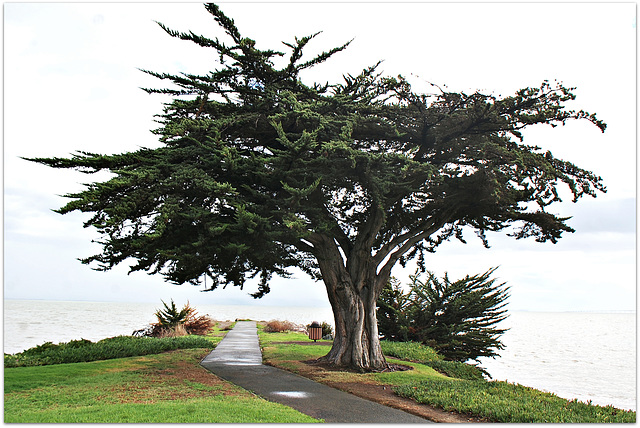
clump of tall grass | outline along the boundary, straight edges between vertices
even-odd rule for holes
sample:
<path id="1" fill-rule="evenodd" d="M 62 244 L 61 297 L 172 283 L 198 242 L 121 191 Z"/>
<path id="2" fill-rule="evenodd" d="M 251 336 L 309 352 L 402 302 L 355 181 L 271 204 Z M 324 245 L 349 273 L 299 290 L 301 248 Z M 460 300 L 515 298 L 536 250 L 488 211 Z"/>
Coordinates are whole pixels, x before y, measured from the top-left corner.
<path id="1" fill-rule="evenodd" d="M 195 336 L 169 337 L 160 338 L 121 336 L 105 339 L 95 342 L 84 339 L 71 341 L 66 343 L 54 344 L 50 342 L 45 343 L 16 354 L 4 354 L 4 368 L 13 367 L 50 365 L 55 364 L 84 362 L 153 354 L 177 349 L 200 348 L 206 348 L 210 349 L 214 347 L 213 342 L 207 338 Z"/>
<path id="2" fill-rule="evenodd" d="M 573 423 L 636 422 L 636 412 L 617 409 L 611 406 L 598 406 L 574 400 L 566 400 L 555 395 L 520 385 L 499 381 L 477 381 L 449 379 L 433 379 L 416 383 L 394 387 L 394 391 L 401 396 L 411 398 L 420 403 L 439 407 L 447 411 L 454 411 L 473 415 L 493 422 L 514 423 Z"/>

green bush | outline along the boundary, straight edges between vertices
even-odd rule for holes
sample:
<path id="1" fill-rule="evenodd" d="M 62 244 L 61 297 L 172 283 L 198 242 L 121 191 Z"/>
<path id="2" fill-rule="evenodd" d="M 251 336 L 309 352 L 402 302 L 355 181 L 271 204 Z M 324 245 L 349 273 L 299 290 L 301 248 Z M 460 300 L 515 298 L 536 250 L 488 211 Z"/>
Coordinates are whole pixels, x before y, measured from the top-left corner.
<path id="1" fill-rule="evenodd" d="M 56 345 L 49 342 L 13 355 L 5 354 L 4 363 L 6 367 L 37 366 L 55 364 L 84 362 L 153 354 L 177 349 L 198 348 L 212 348 L 213 344 L 210 340 L 203 337 L 191 336 L 157 338 L 124 336 L 118 336 L 112 338 L 104 339 L 94 343 L 84 339 Z"/>
<path id="2" fill-rule="evenodd" d="M 36 346 L 32 348 L 30 348 L 22 352 L 21 354 L 25 356 L 38 355 L 39 355 L 46 352 L 51 349 L 55 349 L 60 345 L 56 345 L 51 342 L 46 342 L 44 343 Z"/>
<path id="3" fill-rule="evenodd" d="M 516 423 L 592 423 L 615 422 L 635 422 L 636 416 L 635 412 L 617 409 L 611 406 L 597 406 L 575 400 L 569 401 L 555 395 L 520 385 L 504 382 L 494 382 L 447 379 L 435 379 L 396 387 L 394 391 L 401 396 L 411 398 L 420 403 L 439 407 L 447 411 L 453 411 L 470 414 L 493 422 Z"/>
<path id="4" fill-rule="evenodd" d="M 161 338 L 191 335 L 205 335 L 209 333 L 216 323 L 207 315 L 197 316 L 196 310 L 187 302 L 180 311 L 178 310 L 173 299 L 170 305 L 161 300 L 165 309 L 157 309 L 154 314 L 157 319 L 158 323 L 153 323 L 142 329 L 136 330 L 132 333 L 133 336 L 140 337 L 144 336 Z"/>
<path id="5" fill-rule="evenodd" d="M 377 303 L 377 319 L 379 332 L 387 340 L 405 342 L 409 341 L 409 326 L 410 322 L 409 318 L 410 298 L 410 293 L 405 293 L 399 281 L 395 278 L 391 278 L 390 281 L 382 291 Z"/>
<path id="6" fill-rule="evenodd" d="M 411 276 L 412 283 L 409 291 L 405 293 L 397 282 L 390 282 L 381 294 L 377 304 L 377 314 L 379 331 L 385 339 L 397 341 L 414 341 L 423 343 L 433 348 L 447 360 L 464 362 L 471 359 L 477 361 L 481 357 L 492 357 L 497 355 L 497 350 L 504 349 L 499 337 L 507 330 L 498 328 L 495 325 L 506 318 L 506 300 L 509 296 L 507 287 L 502 284 L 495 284 L 495 279 L 490 278 L 495 268 L 482 274 L 467 276 L 459 280 L 451 281 L 446 273 L 442 281 L 429 271 L 427 279 L 423 281 L 416 275 Z"/>

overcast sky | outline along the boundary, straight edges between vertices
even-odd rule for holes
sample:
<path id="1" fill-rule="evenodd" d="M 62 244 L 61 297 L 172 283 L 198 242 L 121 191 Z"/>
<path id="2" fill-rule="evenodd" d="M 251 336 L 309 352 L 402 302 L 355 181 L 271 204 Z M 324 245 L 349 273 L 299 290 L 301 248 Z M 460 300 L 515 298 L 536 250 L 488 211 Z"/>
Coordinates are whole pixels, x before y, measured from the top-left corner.
<path id="1" fill-rule="evenodd" d="M 551 150 L 555 156 L 602 175 L 608 190 L 607 194 L 553 207 L 549 211 L 575 216 L 569 223 L 577 230 L 554 245 L 490 235 L 491 250 L 484 249 L 473 233 L 468 233 L 468 245 L 449 241 L 427 258 L 428 268 L 440 275 L 447 271 L 452 278 L 483 272 L 496 265 L 499 280 L 511 286 L 510 310 L 634 310 L 636 306 L 635 232 L 636 186 L 636 5 L 631 3 L 466 3 L 462 4 L 308 3 L 220 3 L 226 14 L 234 19 L 243 36 L 255 39 L 259 48 L 283 49 L 281 42 L 323 31 L 309 46 L 309 54 L 318 53 L 353 39 L 350 48 L 302 76 L 306 82 L 338 82 L 344 73 L 356 74 L 381 59 L 384 74 L 411 76 L 416 85 L 428 89 L 427 80 L 455 91 L 480 91 L 506 96 L 521 88 L 556 79 L 577 88 L 573 108 L 594 112 L 609 125 L 604 135 L 592 124 L 573 122 L 562 128 L 537 127 L 525 133 L 525 143 Z M 18 157 L 66 156 L 76 150 L 110 154 L 157 146 L 153 120 L 166 98 L 145 93 L 139 87 L 163 87 L 163 83 L 139 71 L 204 73 L 216 67 L 216 53 L 169 37 L 154 21 L 180 31 L 192 31 L 212 38 L 225 36 L 200 3 L 127 4 L 67 3 L 4 3 L 4 299 L 31 299 L 152 302 L 174 298 L 177 303 L 252 304 L 295 306 L 329 306 L 324 287 L 297 273 L 296 279 L 272 281 L 272 292 L 258 303 L 247 295 L 255 289 L 200 292 L 202 287 L 169 285 L 158 276 L 136 273 L 128 276 L 124 266 L 107 273 L 95 272 L 75 259 L 97 253 L 100 247 L 90 243 L 98 234 L 81 226 L 88 217 L 78 213 L 62 216 L 51 211 L 66 203 L 60 195 L 83 189 L 81 184 L 100 178 L 30 163 Z M 412 269 L 394 271 L 404 283 Z"/>

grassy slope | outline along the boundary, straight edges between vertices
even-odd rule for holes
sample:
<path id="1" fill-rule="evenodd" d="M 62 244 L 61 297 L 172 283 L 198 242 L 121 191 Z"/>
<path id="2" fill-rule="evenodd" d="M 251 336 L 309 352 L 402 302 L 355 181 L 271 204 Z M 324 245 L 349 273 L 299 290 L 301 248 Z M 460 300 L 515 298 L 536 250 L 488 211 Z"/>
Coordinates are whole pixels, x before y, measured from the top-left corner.
<path id="1" fill-rule="evenodd" d="M 198 365 L 209 349 L 187 349 L 160 354 L 82 363 L 5 369 L 5 422 L 43 423 L 47 422 L 120 423 L 206 423 L 317 422 L 311 418 L 287 407 L 265 401 L 242 389 L 219 379 Z M 455 379 L 445 376 L 427 365 L 414 362 L 421 359 L 431 364 L 438 359 L 431 350 L 409 345 L 392 345 L 386 351 L 402 359 L 387 358 L 389 362 L 413 366 L 413 371 L 378 373 L 323 372 L 326 381 L 361 382 L 390 385 L 400 395 L 450 411 L 458 411 L 501 422 L 635 422 L 635 413 L 607 407 L 594 406 L 564 399 L 523 386 L 500 382 Z M 304 365 L 303 361 L 320 357 L 328 351 L 328 347 L 279 344 L 274 342 L 307 341 L 306 335 L 296 333 L 260 333 L 265 359 L 271 364 L 296 372 Z M 221 339 L 211 338 L 212 347 Z"/>
<path id="2" fill-rule="evenodd" d="M 178 423 L 308 423 L 316 420 L 285 406 L 269 402 L 218 378 L 199 366 L 199 362 L 211 349 L 184 349 L 158 354 L 90 362 L 29 367 L 4 368 L 5 391 L 4 414 L 6 423 Z M 211 347 L 221 339 L 212 337 Z"/>
<path id="3" fill-rule="evenodd" d="M 427 365 L 390 358 L 386 359 L 391 363 L 413 366 L 414 370 L 393 372 L 360 374 L 348 372 L 323 372 L 317 380 L 339 382 L 361 382 L 391 385 L 398 394 L 416 401 L 450 411 L 455 411 L 498 422 L 636 422 L 636 413 L 608 407 L 597 406 L 575 401 L 568 401 L 552 394 L 505 382 L 488 382 L 484 380 L 464 379 L 457 379 L 445 376 Z M 328 352 L 329 347 L 286 344 L 278 344 L 277 342 L 309 340 L 304 335 L 295 333 L 266 333 L 261 332 L 260 336 L 264 357 L 267 363 L 299 373 L 302 369 L 303 361 L 318 358 Z M 439 357 L 434 356 L 430 349 L 416 349 L 415 345 L 407 344 L 406 355 L 403 356 L 402 344 L 393 344 L 392 351 L 395 356 L 414 361 L 422 358 L 430 364 Z"/>

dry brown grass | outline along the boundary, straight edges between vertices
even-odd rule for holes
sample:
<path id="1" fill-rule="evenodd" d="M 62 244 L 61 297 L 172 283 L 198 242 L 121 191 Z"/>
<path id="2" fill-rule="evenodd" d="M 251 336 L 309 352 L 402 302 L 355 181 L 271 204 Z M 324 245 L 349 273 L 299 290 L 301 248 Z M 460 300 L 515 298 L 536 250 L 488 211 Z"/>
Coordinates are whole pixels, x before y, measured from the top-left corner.
<path id="1" fill-rule="evenodd" d="M 217 323 L 219 330 L 224 331 L 230 331 L 233 327 L 236 324 L 234 323 L 236 322 L 227 320 L 225 321 L 215 321 L 215 323 Z"/>
<path id="2" fill-rule="evenodd" d="M 188 334 L 201 335 L 206 335 L 209 331 L 215 324 L 215 323 L 212 319 L 205 315 L 201 316 L 189 318 L 184 324 L 184 326 Z"/>
<path id="3" fill-rule="evenodd" d="M 177 337 L 184 336 L 188 335 L 188 333 L 184 325 L 185 324 L 179 324 L 172 328 L 168 328 L 157 326 L 160 328 L 154 330 L 154 337 L 162 338 L 167 337 Z"/>
<path id="4" fill-rule="evenodd" d="M 123 382 L 110 388 L 103 399 L 123 403 L 154 403 L 162 401 L 197 398 L 220 395 L 244 397 L 251 394 L 238 387 L 219 378 L 198 364 L 208 353 L 201 350 L 179 350 L 156 355 L 141 357 L 135 360 L 136 366 L 126 369 L 134 371 L 141 376 L 133 382 Z"/>
<path id="5" fill-rule="evenodd" d="M 190 334 L 197 335 L 207 335 L 214 326 L 217 323 L 207 315 L 197 316 L 194 310 L 191 315 L 186 319 L 184 323 L 177 324 L 176 326 L 164 326 L 160 323 L 154 323 L 143 329 L 132 332 L 136 336 L 165 337 L 174 337 L 185 336 Z"/>
<path id="6" fill-rule="evenodd" d="M 289 321 L 272 320 L 272 321 L 267 322 L 263 330 L 268 333 L 278 332 L 293 331 L 301 331 L 301 328 L 304 332 L 304 327 Z"/>

